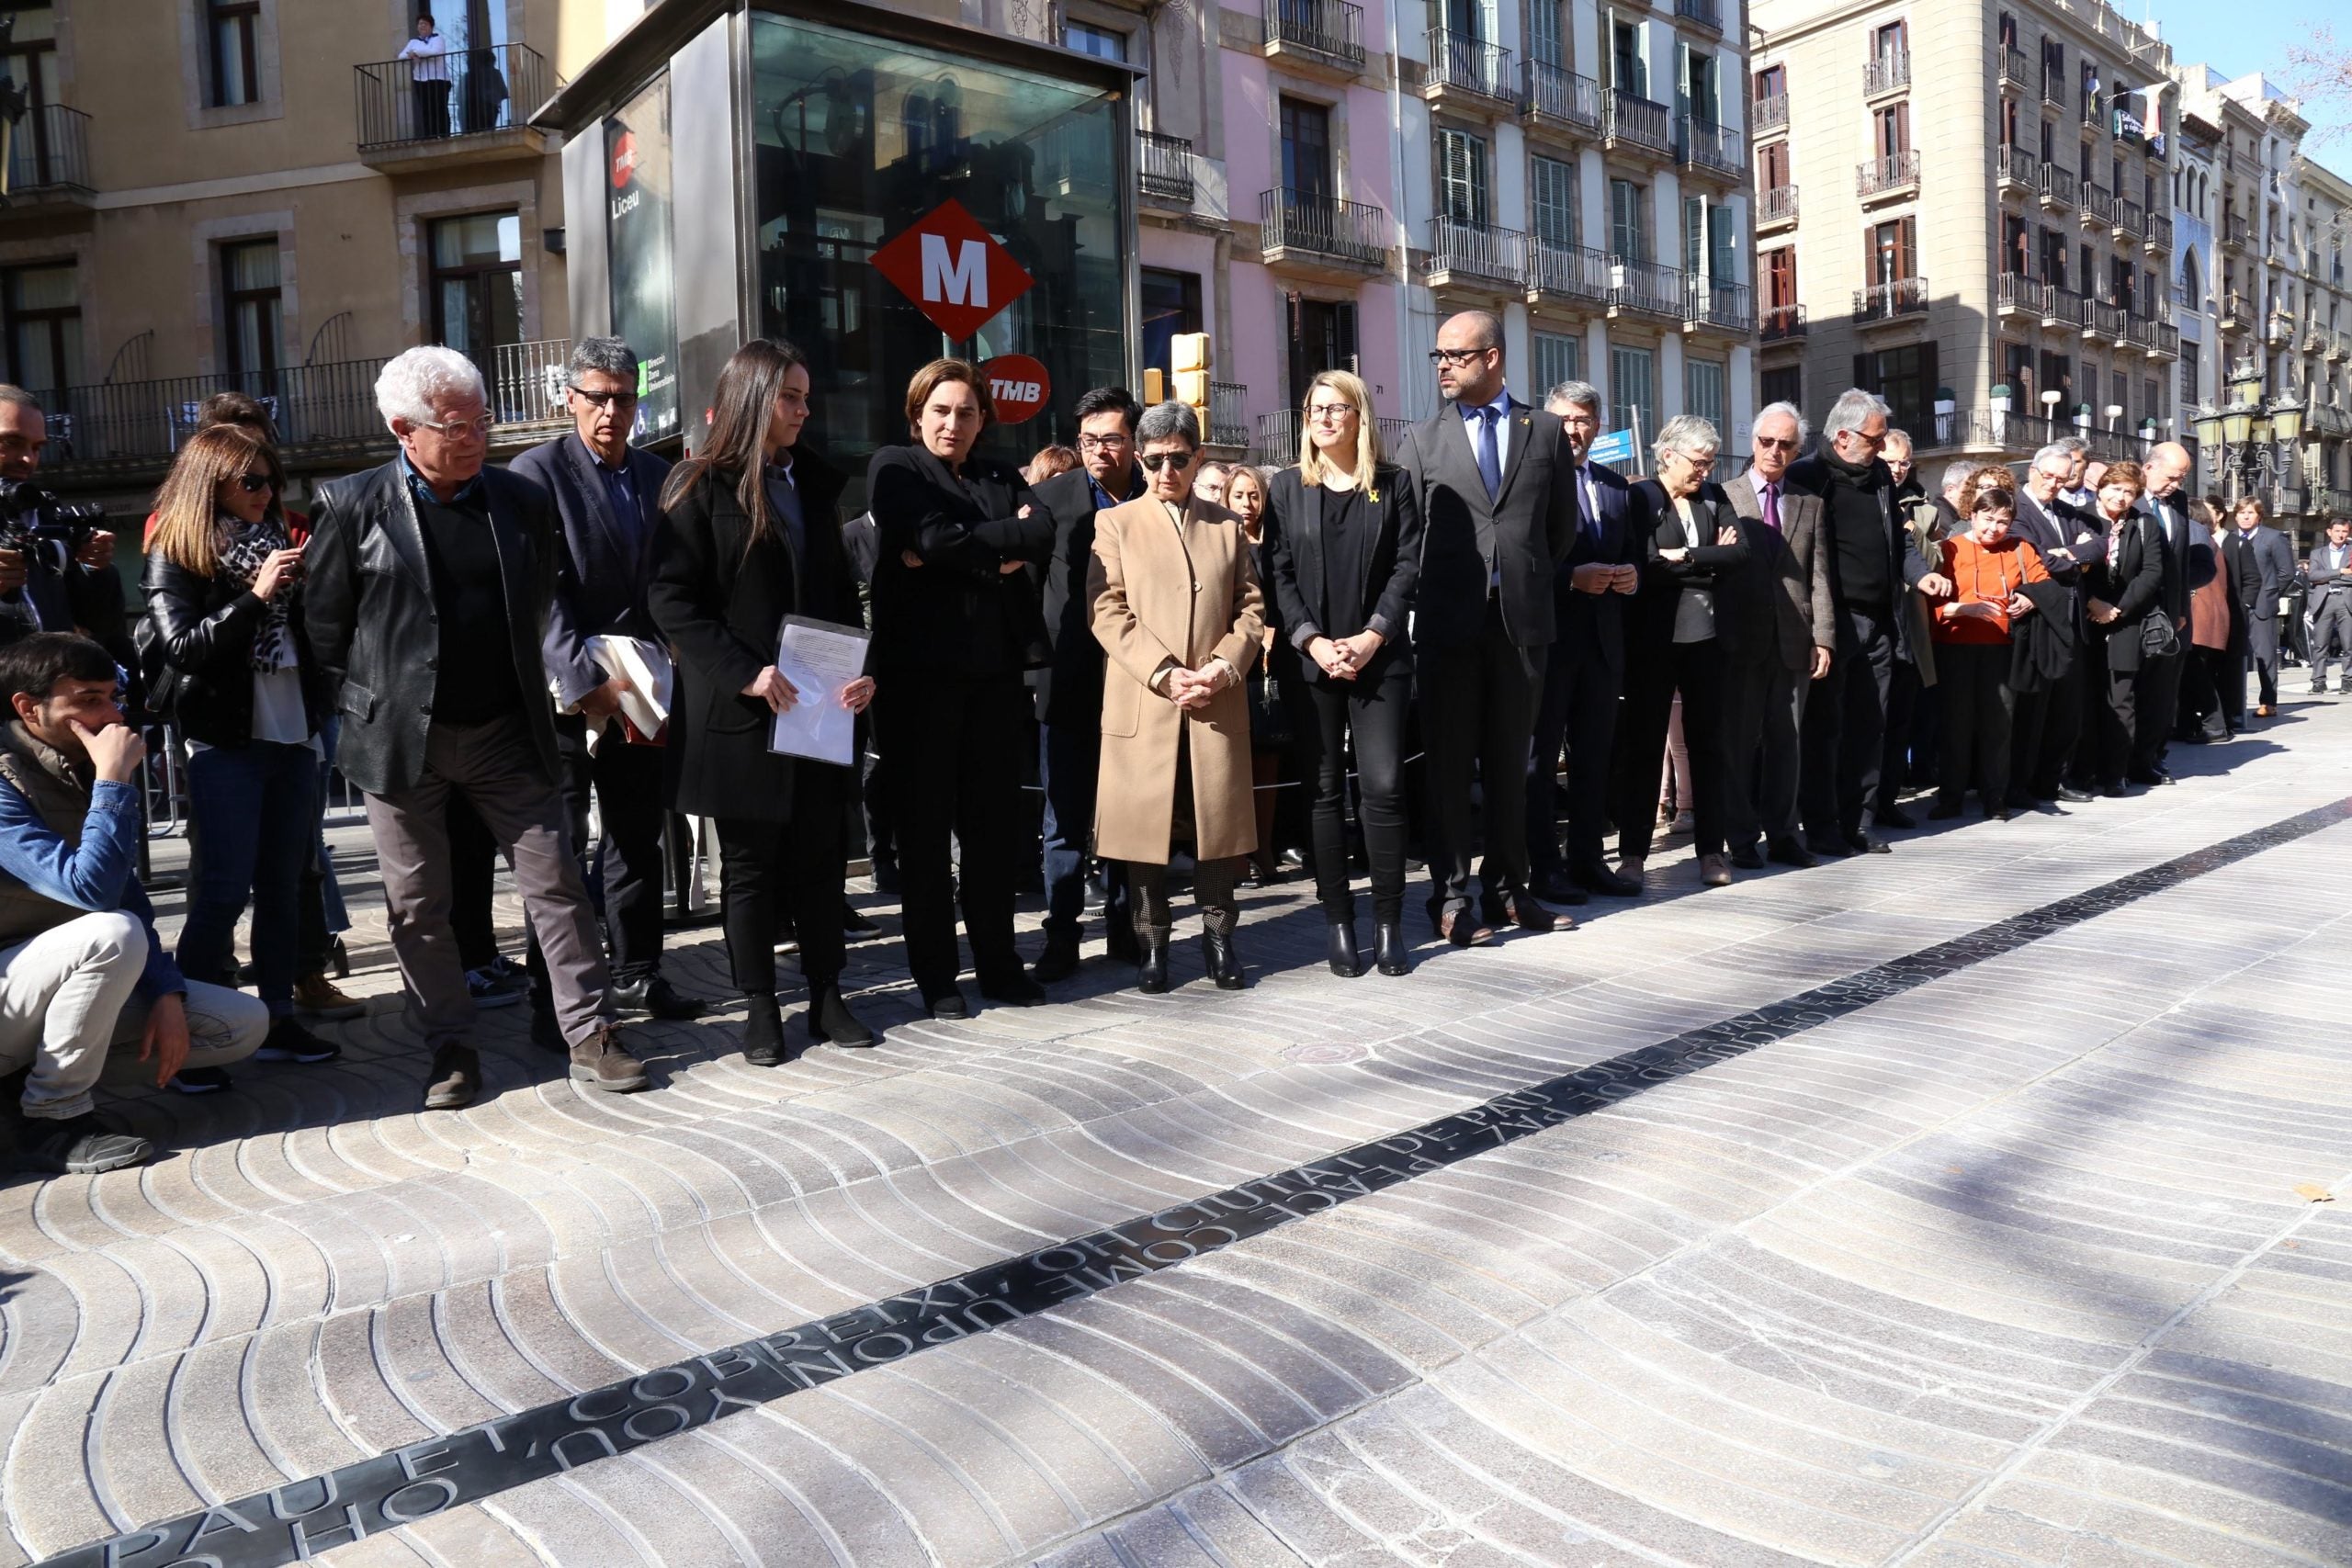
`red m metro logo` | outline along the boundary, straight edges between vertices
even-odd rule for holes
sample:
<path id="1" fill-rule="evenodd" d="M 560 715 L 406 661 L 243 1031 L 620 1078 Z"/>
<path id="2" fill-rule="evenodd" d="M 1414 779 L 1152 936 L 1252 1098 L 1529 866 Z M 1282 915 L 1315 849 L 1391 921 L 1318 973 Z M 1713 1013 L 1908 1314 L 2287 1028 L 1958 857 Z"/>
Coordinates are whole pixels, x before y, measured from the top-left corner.
<path id="1" fill-rule="evenodd" d="M 967 339 L 1034 285 L 1035 280 L 959 202 L 951 197 L 876 251 L 871 259 L 875 267 L 950 339 Z"/>

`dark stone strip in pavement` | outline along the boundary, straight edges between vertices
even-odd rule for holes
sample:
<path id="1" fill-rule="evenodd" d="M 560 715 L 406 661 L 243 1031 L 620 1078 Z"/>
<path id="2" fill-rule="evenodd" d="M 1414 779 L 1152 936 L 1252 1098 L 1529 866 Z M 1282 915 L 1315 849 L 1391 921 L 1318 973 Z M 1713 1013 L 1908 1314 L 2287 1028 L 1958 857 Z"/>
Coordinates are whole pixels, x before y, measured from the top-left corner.
<path id="1" fill-rule="evenodd" d="M 243 1498 L 68 1551 L 36 1568 L 276 1568 L 847 1376 L 1029 1317 L 1609 1107 L 1665 1083 L 1826 1023 L 2352 818 L 2352 798 L 2281 820 L 1770 1004 L 1487 1100 L 1464 1111 L 1161 1211 L 819 1320 L 684 1360 Z"/>

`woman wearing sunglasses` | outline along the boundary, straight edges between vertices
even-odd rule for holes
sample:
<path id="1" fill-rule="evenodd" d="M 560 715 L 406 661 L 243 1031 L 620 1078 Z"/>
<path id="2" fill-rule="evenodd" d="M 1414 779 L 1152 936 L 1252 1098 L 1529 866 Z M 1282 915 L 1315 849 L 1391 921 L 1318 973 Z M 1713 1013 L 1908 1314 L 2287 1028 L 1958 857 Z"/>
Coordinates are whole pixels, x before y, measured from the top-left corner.
<path id="1" fill-rule="evenodd" d="M 150 702 L 176 728 L 189 747 L 188 788 L 198 874 L 176 957 L 192 978 L 234 987 L 233 931 L 250 897 L 254 911 L 252 944 L 259 991 L 274 1020 L 260 1057 L 310 1063 L 334 1058 L 339 1048 L 310 1034 L 294 1020 L 300 889 L 319 817 L 319 727 L 327 708 L 299 605 L 304 547 L 291 542 L 281 508 L 284 473 L 270 445 L 248 429 L 227 423 L 198 431 L 181 449 L 155 500 L 156 521 L 144 581 L 149 625 L 141 639 L 160 651 L 163 677 Z M 192 1093 L 224 1087 L 226 1080 L 183 1071 L 175 1085 Z"/>

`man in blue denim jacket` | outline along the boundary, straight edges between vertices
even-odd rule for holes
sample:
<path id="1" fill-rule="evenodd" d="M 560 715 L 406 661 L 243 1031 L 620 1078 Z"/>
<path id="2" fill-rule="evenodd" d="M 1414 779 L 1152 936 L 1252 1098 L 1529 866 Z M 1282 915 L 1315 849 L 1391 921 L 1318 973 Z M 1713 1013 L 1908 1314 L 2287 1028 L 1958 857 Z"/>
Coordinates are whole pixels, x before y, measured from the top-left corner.
<path id="1" fill-rule="evenodd" d="M 114 704 L 118 670 L 107 649 L 79 636 L 43 631 L 0 650 L 0 693 L 11 710 L 0 736 L 0 1075 L 21 1090 L 17 1163 L 29 1169 L 86 1174 L 144 1162 L 153 1152 L 149 1143 L 99 1117 L 91 1096 L 113 1049 L 136 1042 L 159 1087 L 185 1067 L 218 1068 L 253 1055 L 269 1028 L 267 1007 L 253 997 L 183 977 L 154 932 L 152 907 L 134 872 L 142 824 L 137 783 L 145 746 Z"/>

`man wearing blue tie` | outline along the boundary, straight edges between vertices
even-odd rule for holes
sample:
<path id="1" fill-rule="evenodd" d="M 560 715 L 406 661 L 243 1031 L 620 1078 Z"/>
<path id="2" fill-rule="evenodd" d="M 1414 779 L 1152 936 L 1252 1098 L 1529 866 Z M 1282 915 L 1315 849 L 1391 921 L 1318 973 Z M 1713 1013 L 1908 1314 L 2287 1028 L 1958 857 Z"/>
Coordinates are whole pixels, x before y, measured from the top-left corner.
<path id="1" fill-rule="evenodd" d="M 1459 947 L 1489 942 L 1498 925 L 1548 931 L 1565 923 L 1530 893 L 1525 795 L 1527 761 L 1546 656 L 1555 634 L 1555 569 L 1577 537 L 1576 494 L 1567 479 L 1574 459 L 1557 415 L 1518 402 L 1505 389 L 1501 321 L 1489 311 L 1455 314 L 1441 326 L 1431 357 L 1444 407 L 1409 430 L 1398 456 L 1420 504 L 1426 532 L 1414 626 L 1430 802 L 1430 914 L 1440 934 Z M 1485 857 L 1478 868 L 1480 907 L 1471 907 L 1474 774 L 1481 784 Z"/>

